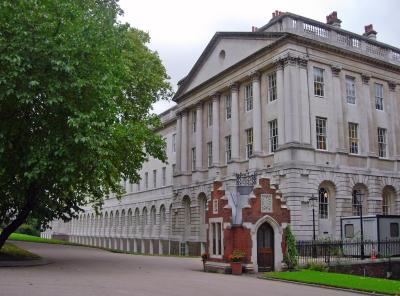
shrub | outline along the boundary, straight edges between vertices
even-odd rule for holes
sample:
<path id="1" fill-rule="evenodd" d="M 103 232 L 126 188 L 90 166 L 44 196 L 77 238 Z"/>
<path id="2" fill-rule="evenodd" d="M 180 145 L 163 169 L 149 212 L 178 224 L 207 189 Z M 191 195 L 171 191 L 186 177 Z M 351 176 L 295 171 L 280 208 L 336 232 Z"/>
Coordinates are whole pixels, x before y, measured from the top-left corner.
<path id="1" fill-rule="evenodd" d="M 310 262 L 308 263 L 307 264 L 307 269 L 314 271 L 324 272 L 328 270 L 327 266 L 325 264 L 316 262 Z"/>
<path id="2" fill-rule="evenodd" d="M 296 246 L 295 239 L 292 233 L 289 225 L 285 228 L 284 232 L 285 242 L 286 248 L 283 260 L 286 265 L 287 265 L 289 270 L 292 270 L 296 268 L 298 264 L 298 254 Z"/>

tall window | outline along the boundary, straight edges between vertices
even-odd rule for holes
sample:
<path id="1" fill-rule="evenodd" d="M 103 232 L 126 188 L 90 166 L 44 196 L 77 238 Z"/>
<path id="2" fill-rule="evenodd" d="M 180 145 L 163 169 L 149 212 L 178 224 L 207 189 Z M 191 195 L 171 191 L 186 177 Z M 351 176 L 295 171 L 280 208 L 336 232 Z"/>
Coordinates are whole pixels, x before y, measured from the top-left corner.
<path id="1" fill-rule="evenodd" d="M 277 98 L 277 91 L 276 76 L 276 72 L 274 72 L 268 75 L 268 89 L 269 101 L 275 101 Z"/>
<path id="2" fill-rule="evenodd" d="M 165 186 L 166 186 L 166 167 L 163 167 L 162 170 L 162 185 Z"/>
<path id="3" fill-rule="evenodd" d="M 383 195 L 382 206 L 382 213 L 383 215 L 387 215 L 389 214 L 390 202 L 390 196 L 385 194 Z"/>
<path id="4" fill-rule="evenodd" d="M 218 222 L 214 223 L 211 223 L 210 232 L 212 247 L 210 251 L 211 251 L 211 256 L 221 256 L 222 254 L 222 236 L 221 238 L 222 232 L 222 223 Z"/>
<path id="5" fill-rule="evenodd" d="M 246 156 L 248 160 L 253 154 L 253 129 L 251 128 L 246 130 Z"/>
<path id="6" fill-rule="evenodd" d="M 350 76 L 346 76 L 346 93 L 347 103 L 351 104 L 355 104 L 356 100 L 355 82 L 355 78 Z"/>
<path id="7" fill-rule="evenodd" d="M 277 121 L 276 119 L 269 122 L 269 137 L 270 151 L 271 153 L 276 151 L 278 144 L 278 126 Z"/>
<path id="8" fill-rule="evenodd" d="M 385 215 L 393 214 L 395 207 L 395 202 L 394 204 L 395 198 L 395 193 L 394 189 L 390 188 L 391 187 L 386 186 L 383 191 L 382 200 L 382 214 Z"/>
<path id="9" fill-rule="evenodd" d="M 320 188 L 319 191 L 319 218 L 322 219 L 328 219 L 329 199 L 328 191 L 324 188 Z"/>
<path id="10" fill-rule="evenodd" d="M 213 106 L 212 101 L 208 103 L 208 126 L 212 126 L 213 124 Z"/>
<path id="11" fill-rule="evenodd" d="M 226 119 L 230 119 L 231 117 L 232 100 L 231 96 L 230 94 L 225 97 L 225 105 L 226 115 Z"/>
<path id="12" fill-rule="evenodd" d="M 231 137 L 230 135 L 225 137 L 225 162 L 228 163 L 231 159 Z"/>
<path id="13" fill-rule="evenodd" d="M 145 189 L 148 189 L 148 172 L 146 172 L 145 175 Z"/>
<path id="14" fill-rule="evenodd" d="M 207 148 L 208 162 L 208 167 L 211 167 L 213 164 L 213 157 L 212 150 L 213 150 L 212 146 L 212 142 L 208 142 L 207 144 Z"/>
<path id="15" fill-rule="evenodd" d="M 249 111 L 253 109 L 253 88 L 251 83 L 247 85 L 246 84 L 245 91 L 245 99 L 246 111 Z"/>
<path id="16" fill-rule="evenodd" d="M 172 137 L 172 152 L 176 152 L 176 134 L 173 134 Z"/>
<path id="17" fill-rule="evenodd" d="M 191 152 L 192 156 L 192 171 L 194 171 L 196 167 L 196 147 L 193 147 L 192 150 L 192 154 Z"/>
<path id="18" fill-rule="evenodd" d="M 326 141 L 327 137 L 327 127 L 326 129 L 327 123 L 327 119 L 325 118 L 320 117 L 316 117 L 316 135 L 317 145 L 317 149 L 326 150 L 327 150 L 327 145 Z"/>
<path id="19" fill-rule="evenodd" d="M 156 188 L 157 186 L 157 170 L 153 170 L 153 188 Z"/>
<path id="20" fill-rule="evenodd" d="M 387 156 L 387 143 L 386 138 L 387 130 L 383 128 L 379 128 L 377 129 L 378 133 L 378 147 L 379 157 L 386 158 Z"/>
<path id="21" fill-rule="evenodd" d="M 376 109 L 378 110 L 382 110 L 384 109 L 383 104 L 383 85 L 381 84 L 375 83 L 375 101 Z"/>
<path id="22" fill-rule="evenodd" d="M 314 84 L 314 95 L 322 97 L 324 97 L 324 70 L 320 68 L 315 67 L 313 68 Z"/>
<path id="23" fill-rule="evenodd" d="M 362 202 L 363 198 L 363 194 L 361 190 L 357 189 L 354 189 L 352 193 L 352 203 L 353 215 L 355 216 L 359 216 L 361 213 Z M 365 214 L 367 213 L 362 213 Z"/>
<path id="24" fill-rule="evenodd" d="M 358 154 L 359 152 L 359 148 L 358 129 L 358 124 L 356 123 L 351 123 L 350 121 L 349 126 L 349 145 L 350 153 L 353 154 Z"/>
<path id="25" fill-rule="evenodd" d="M 196 132 L 197 120 L 197 112 L 198 111 L 194 110 L 192 112 L 192 129 L 193 133 Z"/>

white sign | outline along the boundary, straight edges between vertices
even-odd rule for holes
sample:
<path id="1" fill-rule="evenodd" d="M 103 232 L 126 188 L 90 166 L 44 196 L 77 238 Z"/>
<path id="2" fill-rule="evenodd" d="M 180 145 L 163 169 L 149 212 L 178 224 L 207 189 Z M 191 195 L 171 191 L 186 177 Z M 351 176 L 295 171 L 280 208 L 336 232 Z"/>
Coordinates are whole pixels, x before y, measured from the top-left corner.
<path id="1" fill-rule="evenodd" d="M 269 213 L 273 212 L 273 201 L 272 194 L 261 194 L 261 212 L 264 213 Z"/>

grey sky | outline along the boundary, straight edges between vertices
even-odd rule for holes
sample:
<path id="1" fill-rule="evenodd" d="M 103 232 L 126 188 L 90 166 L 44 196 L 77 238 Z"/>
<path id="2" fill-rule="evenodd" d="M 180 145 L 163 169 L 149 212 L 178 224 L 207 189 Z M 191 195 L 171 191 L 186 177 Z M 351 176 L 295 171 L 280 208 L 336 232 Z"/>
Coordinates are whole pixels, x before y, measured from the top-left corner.
<path id="1" fill-rule="evenodd" d="M 277 1 L 257 0 L 250 1 L 220 0 L 204 0 L 200 1 L 180 0 L 157 1 L 153 0 L 140 1 L 126 0 L 120 0 L 120 5 L 125 13 L 122 21 L 130 23 L 134 27 L 149 32 L 151 39 L 150 48 L 158 52 L 171 78 L 171 83 L 176 91 L 176 83 L 188 73 L 215 32 L 220 31 L 250 31 L 252 26 L 260 27 L 269 21 L 273 11 L 278 10 L 285 12 L 290 12 L 320 21 L 325 22 L 326 16 L 333 11 L 338 11 L 338 17 L 342 20 L 342 28 L 360 34 L 364 33 L 364 25 L 373 24 L 375 29 L 378 33 L 377 40 L 400 48 L 400 34 L 399 30 L 400 0 L 383 0 L 379 1 L 359 0 L 294 1 L 286 0 Z M 154 107 L 154 112 L 159 113 L 172 106 L 173 102 L 159 102 Z"/>

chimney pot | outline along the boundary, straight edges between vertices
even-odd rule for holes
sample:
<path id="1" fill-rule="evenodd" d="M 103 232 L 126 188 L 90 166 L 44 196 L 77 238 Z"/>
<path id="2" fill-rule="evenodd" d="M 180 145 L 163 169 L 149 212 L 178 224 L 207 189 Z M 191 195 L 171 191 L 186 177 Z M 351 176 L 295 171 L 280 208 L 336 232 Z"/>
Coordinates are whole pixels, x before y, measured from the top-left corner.
<path id="1" fill-rule="evenodd" d="M 327 23 L 328 24 L 333 26 L 338 27 L 340 28 L 341 20 L 337 18 L 337 13 L 338 12 L 334 11 L 326 17 Z"/>
<path id="2" fill-rule="evenodd" d="M 370 39 L 376 40 L 376 38 L 377 32 L 373 29 L 373 25 L 371 24 L 364 26 L 365 32 L 366 33 L 362 34 Z"/>

